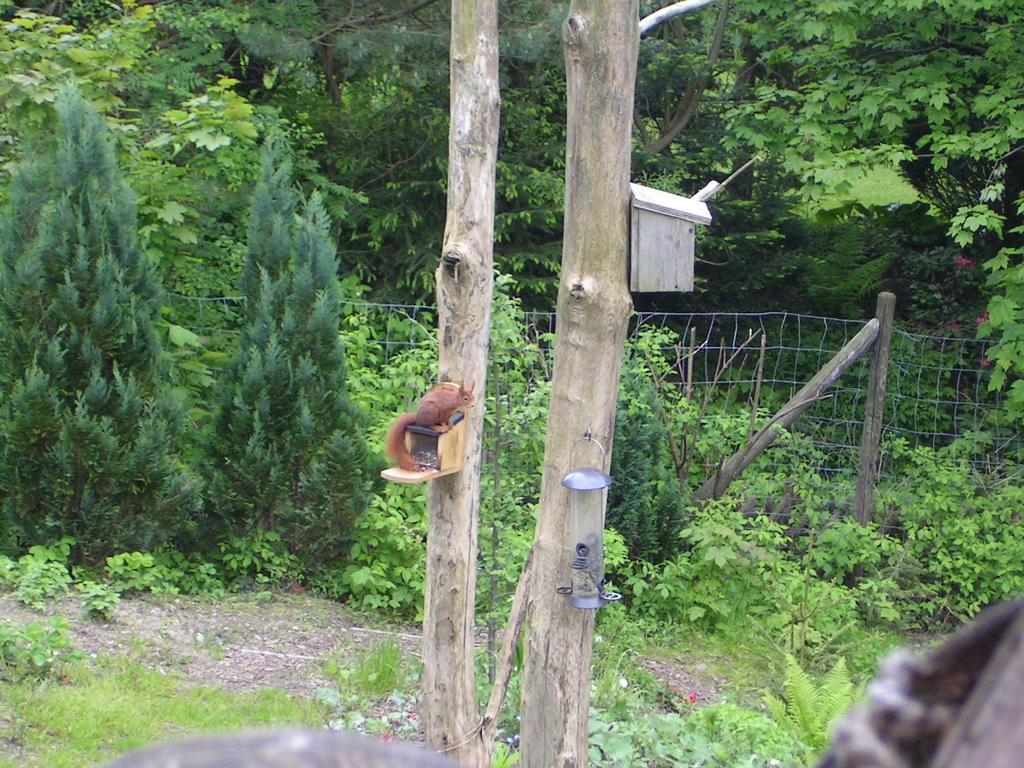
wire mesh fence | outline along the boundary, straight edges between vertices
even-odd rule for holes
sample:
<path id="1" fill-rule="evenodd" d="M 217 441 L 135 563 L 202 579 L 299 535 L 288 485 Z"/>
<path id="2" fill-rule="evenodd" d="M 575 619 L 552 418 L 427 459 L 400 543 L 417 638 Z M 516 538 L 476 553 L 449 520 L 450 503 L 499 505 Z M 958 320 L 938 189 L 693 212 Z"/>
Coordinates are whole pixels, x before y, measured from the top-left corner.
<path id="1" fill-rule="evenodd" d="M 989 363 L 985 353 L 989 343 L 972 339 L 917 334 L 895 329 L 892 338 L 885 407 L 883 442 L 898 437 L 915 447 L 922 445 L 937 449 L 972 434 L 985 433 L 970 461 L 981 468 L 1020 469 L 1023 460 L 1020 426 L 1005 417 L 1001 393 L 988 391 Z M 765 356 L 760 375 L 762 390 L 768 393 L 768 403 L 779 405 L 791 397 L 864 326 L 864 321 L 776 312 L 771 313 L 647 314 L 634 317 L 635 330 L 653 325 L 672 328 L 681 340 L 682 352 L 693 355 L 692 376 L 688 383 L 696 390 L 711 386 L 729 392 L 735 400 L 749 395 L 757 385 L 760 338 L 764 337 Z M 871 355 L 864 355 L 829 389 L 829 396 L 811 406 L 793 428 L 810 436 L 830 460 L 826 469 L 844 473 L 857 468 Z M 680 385 L 686 383 L 690 370 L 680 374 Z"/>
<path id="2" fill-rule="evenodd" d="M 661 353 L 678 364 L 678 374 L 667 383 L 688 389 L 700 396 L 747 403 L 760 382 L 760 408 L 775 409 L 787 401 L 863 327 L 865 321 L 778 312 L 762 313 L 634 313 L 630 329 L 631 338 L 653 329 L 668 331 Z M 882 443 L 900 437 L 911 446 L 943 447 L 960 438 L 984 433 L 968 460 L 980 469 L 1019 472 L 1024 464 L 1024 446 L 1019 426 L 1005 417 L 1000 393 L 988 391 L 989 365 L 986 356 L 987 343 L 973 339 L 916 334 L 895 329 L 892 338 Z M 828 396 L 813 404 L 799 419 L 793 429 L 812 440 L 821 458 L 819 471 L 847 477 L 857 472 L 870 355 L 863 355 L 831 386 Z M 436 336 L 437 310 L 431 306 L 353 302 L 343 304 L 343 316 L 349 324 L 366 328 L 377 351 L 371 364 L 385 363 L 404 350 L 430 343 Z M 244 296 L 198 297 L 170 295 L 171 319 L 207 338 L 210 345 L 226 349 L 237 337 L 244 312 Z M 530 312 L 524 314 L 524 342 L 551 353 L 550 335 L 556 330 L 554 313 Z M 530 376 L 547 377 L 551 370 L 549 356 Z"/>

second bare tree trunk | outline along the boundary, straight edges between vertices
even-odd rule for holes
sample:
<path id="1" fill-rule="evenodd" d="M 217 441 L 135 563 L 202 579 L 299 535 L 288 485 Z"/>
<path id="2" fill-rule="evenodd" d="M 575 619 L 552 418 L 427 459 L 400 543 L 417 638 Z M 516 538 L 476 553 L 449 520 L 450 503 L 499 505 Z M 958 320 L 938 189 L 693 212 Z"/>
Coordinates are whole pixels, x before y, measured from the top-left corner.
<path id="1" fill-rule="evenodd" d="M 563 259 L 557 307 L 557 340 L 540 504 L 535 540 L 533 581 L 528 602 L 525 669 L 522 686 L 522 765 L 526 768 L 581 768 L 587 764 L 587 726 L 590 698 L 590 667 L 595 613 L 577 609 L 554 590 L 569 583 L 571 559 L 568 522 L 568 492 L 560 483 L 568 470 L 575 442 L 589 433 L 609 450 L 602 467 L 607 471 L 615 418 L 619 373 L 631 303 L 626 282 L 628 235 L 628 187 L 630 167 L 630 133 L 639 34 L 637 0 L 573 0 L 564 30 L 568 91 L 568 128 Z M 591 443 L 583 443 L 574 457 L 596 467 L 603 460 Z"/>
<path id="2" fill-rule="evenodd" d="M 462 471 L 433 481 L 429 493 L 430 524 L 428 530 L 421 713 L 428 743 L 465 766 L 489 766 L 489 746 L 478 737 L 479 714 L 476 703 L 474 665 L 475 594 L 481 443 L 493 282 L 493 229 L 499 106 L 498 75 L 497 0 L 452 0 L 452 29 L 450 59 L 451 116 L 449 134 L 448 206 L 441 263 L 436 273 L 439 314 L 439 379 L 473 381 L 478 402 L 470 412 Z"/>

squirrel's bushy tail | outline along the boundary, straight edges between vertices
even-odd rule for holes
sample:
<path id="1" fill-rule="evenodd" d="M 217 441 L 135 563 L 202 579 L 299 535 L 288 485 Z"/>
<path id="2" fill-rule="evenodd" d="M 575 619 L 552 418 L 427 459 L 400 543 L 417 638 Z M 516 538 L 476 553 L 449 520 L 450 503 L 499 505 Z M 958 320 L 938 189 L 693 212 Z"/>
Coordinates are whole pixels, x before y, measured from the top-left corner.
<path id="1" fill-rule="evenodd" d="M 388 432 L 386 440 L 386 450 L 389 455 L 403 470 L 416 471 L 416 463 L 406 447 L 405 440 L 405 430 L 407 426 L 416 422 L 416 413 L 408 413 L 398 417 Z"/>

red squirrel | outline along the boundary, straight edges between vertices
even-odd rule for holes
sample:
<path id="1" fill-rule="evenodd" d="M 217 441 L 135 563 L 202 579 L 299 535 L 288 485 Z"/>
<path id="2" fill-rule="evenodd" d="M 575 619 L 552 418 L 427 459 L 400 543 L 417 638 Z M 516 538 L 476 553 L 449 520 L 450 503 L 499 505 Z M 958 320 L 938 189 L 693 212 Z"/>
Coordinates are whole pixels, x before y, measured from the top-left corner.
<path id="1" fill-rule="evenodd" d="M 408 425 L 413 424 L 445 431 L 449 428 L 448 422 L 456 411 L 475 402 L 473 392 L 474 382 L 470 381 L 467 387 L 464 381 L 456 385 L 452 383 L 443 383 L 437 385 L 421 399 L 415 413 L 409 413 L 399 416 L 390 428 L 386 440 L 386 451 L 404 470 L 415 471 L 417 467 L 416 461 L 408 451 L 405 441 L 405 430 Z"/>

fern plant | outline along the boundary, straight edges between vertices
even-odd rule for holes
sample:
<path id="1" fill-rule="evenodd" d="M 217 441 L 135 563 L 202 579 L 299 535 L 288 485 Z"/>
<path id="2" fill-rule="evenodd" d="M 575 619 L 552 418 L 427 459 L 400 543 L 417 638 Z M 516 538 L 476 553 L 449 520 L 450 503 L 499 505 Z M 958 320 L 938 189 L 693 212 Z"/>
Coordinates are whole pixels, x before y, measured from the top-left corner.
<path id="1" fill-rule="evenodd" d="M 853 683 L 844 659 L 840 659 L 817 685 L 793 656 L 787 653 L 783 686 L 784 700 L 766 693 L 764 702 L 769 714 L 780 724 L 816 753 L 827 745 L 829 733 L 835 721 L 847 711 L 861 695 L 860 687 Z"/>

